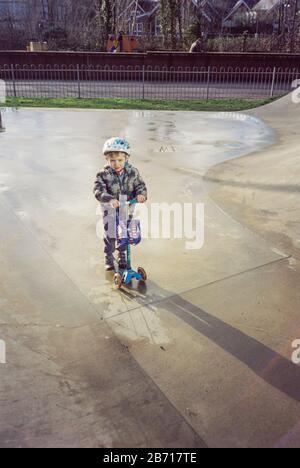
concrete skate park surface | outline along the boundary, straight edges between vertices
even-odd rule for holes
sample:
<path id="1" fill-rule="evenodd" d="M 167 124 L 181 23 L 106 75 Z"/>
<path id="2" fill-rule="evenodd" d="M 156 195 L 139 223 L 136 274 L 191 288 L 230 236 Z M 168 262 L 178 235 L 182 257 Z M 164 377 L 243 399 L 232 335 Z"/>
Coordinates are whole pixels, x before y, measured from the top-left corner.
<path id="1" fill-rule="evenodd" d="M 299 316 L 300 295 L 298 291 L 300 272 L 297 237 L 300 222 L 298 185 L 299 178 L 298 137 L 299 107 L 286 98 L 245 115 L 188 112 L 36 110 L 6 111 L 4 117 L 7 131 L 0 135 L 0 201 L 1 219 L 0 242 L 0 338 L 6 342 L 6 364 L 1 364 L 0 447 L 296 447 L 300 445 L 300 367 L 291 362 L 292 342 L 300 337 Z M 150 276 L 146 286 L 137 285 L 118 293 L 112 287 L 112 275 L 104 273 L 101 241 L 96 235 L 96 225 L 100 219 L 92 192 L 93 181 L 102 164 L 99 148 L 105 139 L 120 134 L 128 137 L 134 148 L 132 161 L 141 171 L 149 187 L 149 203 L 205 203 L 205 241 L 202 249 L 187 251 L 184 240 L 145 239 L 133 252 L 134 266 L 143 265 Z"/>

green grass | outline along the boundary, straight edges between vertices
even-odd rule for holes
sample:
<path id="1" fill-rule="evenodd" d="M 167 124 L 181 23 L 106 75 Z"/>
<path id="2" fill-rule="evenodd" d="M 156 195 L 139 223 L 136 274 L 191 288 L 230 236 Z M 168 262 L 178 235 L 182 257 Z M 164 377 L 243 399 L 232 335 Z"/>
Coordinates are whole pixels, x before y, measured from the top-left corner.
<path id="1" fill-rule="evenodd" d="M 275 99 L 255 100 L 250 100 L 237 98 L 229 99 L 217 99 L 194 101 L 149 100 L 131 99 L 90 99 L 60 98 L 16 98 L 8 97 L 5 105 L 11 107 L 40 107 L 63 108 L 103 109 L 127 109 L 150 110 L 162 110 L 201 111 L 232 111 L 245 110 L 263 105 L 271 102 Z"/>

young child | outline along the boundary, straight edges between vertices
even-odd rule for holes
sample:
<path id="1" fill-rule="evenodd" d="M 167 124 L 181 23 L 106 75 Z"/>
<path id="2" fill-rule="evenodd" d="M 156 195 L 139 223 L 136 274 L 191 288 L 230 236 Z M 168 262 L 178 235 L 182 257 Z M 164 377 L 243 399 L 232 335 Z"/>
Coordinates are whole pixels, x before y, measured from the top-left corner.
<path id="1" fill-rule="evenodd" d="M 111 225 L 116 223 L 115 210 L 120 207 L 120 196 L 126 196 L 128 201 L 136 199 L 138 203 L 145 203 L 147 199 L 147 189 L 145 183 L 140 175 L 138 170 L 129 164 L 129 160 L 131 152 L 129 142 L 122 138 L 116 137 L 108 140 L 104 145 L 103 152 L 108 164 L 97 176 L 94 189 L 94 193 L 97 200 L 101 203 L 103 210 L 105 267 L 106 271 L 110 271 L 114 270 L 114 259 L 113 254 L 116 248 L 116 228 L 112 233 Z M 126 257 L 124 251 L 119 250 L 119 269 L 126 269 Z"/>

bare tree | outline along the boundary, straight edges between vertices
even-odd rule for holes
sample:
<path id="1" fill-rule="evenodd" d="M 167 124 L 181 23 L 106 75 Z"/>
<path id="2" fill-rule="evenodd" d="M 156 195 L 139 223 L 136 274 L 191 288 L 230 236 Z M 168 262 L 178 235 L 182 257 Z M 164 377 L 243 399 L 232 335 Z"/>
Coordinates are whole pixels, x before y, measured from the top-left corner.
<path id="1" fill-rule="evenodd" d="M 297 36 L 297 31 L 299 34 L 299 1 L 297 0 L 293 0 L 292 16 L 291 21 L 290 43 L 290 51 L 294 53 L 296 34 Z"/>
<path id="2" fill-rule="evenodd" d="M 178 0 L 160 0 L 160 12 L 162 31 L 164 43 L 165 48 L 170 46 L 173 50 L 179 49 L 177 48 L 181 46 L 182 40 L 182 11 L 181 2 Z"/>

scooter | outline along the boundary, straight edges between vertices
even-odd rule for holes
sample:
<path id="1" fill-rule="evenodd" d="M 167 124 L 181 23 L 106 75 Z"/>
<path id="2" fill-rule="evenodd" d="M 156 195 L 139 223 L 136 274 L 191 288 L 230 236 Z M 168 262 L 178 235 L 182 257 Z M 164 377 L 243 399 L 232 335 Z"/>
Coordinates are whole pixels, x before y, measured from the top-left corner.
<path id="1" fill-rule="evenodd" d="M 118 239 L 119 239 L 119 247 L 124 248 L 126 247 L 126 269 L 122 271 L 118 271 L 114 276 L 114 284 L 117 289 L 121 289 L 123 285 L 127 286 L 132 283 L 133 280 L 136 280 L 140 282 L 147 282 L 147 274 L 145 270 L 141 267 L 139 267 L 136 272 L 132 267 L 131 260 L 131 245 L 138 245 L 141 241 L 141 236 L 140 221 L 133 219 L 129 221 L 129 207 L 133 205 L 138 203 L 136 199 L 130 201 L 125 203 L 126 211 L 126 220 L 120 222 L 119 226 L 120 232 Z"/>

